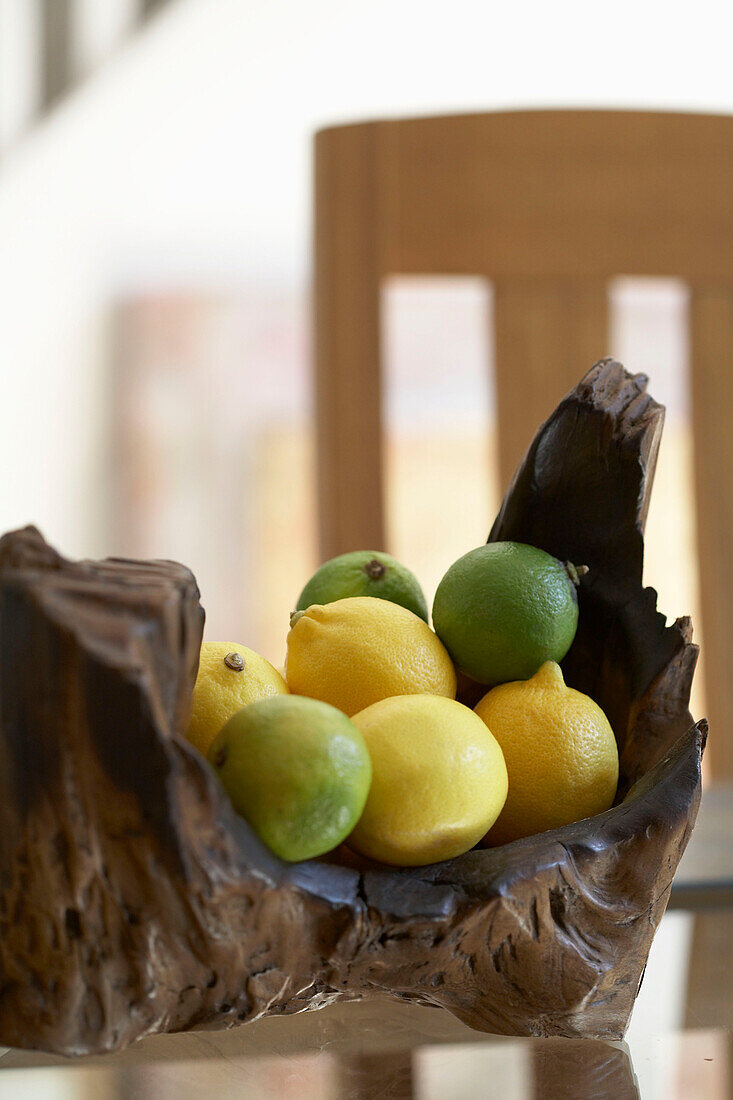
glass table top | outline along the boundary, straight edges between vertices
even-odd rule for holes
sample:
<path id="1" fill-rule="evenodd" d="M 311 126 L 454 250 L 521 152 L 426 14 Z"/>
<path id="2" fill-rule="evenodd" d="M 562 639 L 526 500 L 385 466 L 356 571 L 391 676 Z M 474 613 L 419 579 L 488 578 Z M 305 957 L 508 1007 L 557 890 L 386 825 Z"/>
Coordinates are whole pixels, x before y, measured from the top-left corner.
<path id="1" fill-rule="evenodd" d="M 733 790 L 706 791 L 697 826 L 677 876 L 672 900 L 658 931 L 624 1043 L 589 1040 L 501 1038 L 475 1032 L 442 1010 L 405 1004 L 381 996 L 293 1016 L 266 1018 L 228 1031 L 214 1030 L 151 1037 L 118 1054 L 73 1061 L 38 1053 L 10 1050 L 0 1054 L 0 1100 L 31 1097 L 35 1100 L 196 1100 L 246 1098 L 257 1100 L 362 1100 L 369 1097 L 429 1100 L 526 1100 L 585 1100 L 597 1097 L 612 1100 L 728 1100 L 733 1091 Z"/>

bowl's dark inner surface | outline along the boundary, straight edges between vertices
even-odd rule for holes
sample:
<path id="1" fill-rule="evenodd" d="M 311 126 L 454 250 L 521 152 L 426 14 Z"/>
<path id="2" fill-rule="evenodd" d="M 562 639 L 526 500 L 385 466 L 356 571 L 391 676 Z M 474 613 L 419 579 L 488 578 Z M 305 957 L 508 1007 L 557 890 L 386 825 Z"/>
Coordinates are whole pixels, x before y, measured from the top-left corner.
<path id="1" fill-rule="evenodd" d="M 667 628 L 665 616 L 656 610 L 656 591 L 642 588 L 643 533 L 665 412 L 645 391 L 646 377 L 629 377 L 611 360 L 598 365 L 539 430 L 509 490 L 488 541 L 514 540 L 539 546 L 561 559 L 590 567 L 580 583 L 580 616 L 577 636 L 562 666 L 568 683 L 594 698 L 606 713 L 614 729 L 621 754 L 620 794 L 624 793 L 693 724 L 687 706 L 698 649 L 691 645 L 691 622 L 685 617 Z M 643 722 L 640 731 L 635 729 L 641 701 L 655 679 L 672 664 L 678 672 L 678 697 L 660 729 Z"/>
<path id="2" fill-rule="evenodd" d="M 608 813 L 497 849 L 479 849 L 445 863 L 412 870 L 356 870 L 327 860 L 288 866 L 275 859 L 230 808 L 207 763 L 182 740 L 204 622 L 190 571 L 168 562 L 67 563 L 32 528 L 4 536 L 0 550 L 0 1042 L 71 1054 L 119 1048 L 145 1034 L 310 1008 L 376 991 L 446 1008 L 475 1027 L 511 1034 L 621 1037 L 698 806 L 704 725 L 693 726 L 687 707 L 696 654 L 688 619 L 667 627 L 651 590 L 642 590 L 643 530 L 664 412 L 645 392 L 646 378 L 630 376 L 614 361 L 601 361 L 537 432 L 489 537 L 528 542 L 590 569 L 581 582 L 579 633 L 563 665 L 568 682 L 596 699 L 611 719 L 622 753 L 619 801 Z"/>

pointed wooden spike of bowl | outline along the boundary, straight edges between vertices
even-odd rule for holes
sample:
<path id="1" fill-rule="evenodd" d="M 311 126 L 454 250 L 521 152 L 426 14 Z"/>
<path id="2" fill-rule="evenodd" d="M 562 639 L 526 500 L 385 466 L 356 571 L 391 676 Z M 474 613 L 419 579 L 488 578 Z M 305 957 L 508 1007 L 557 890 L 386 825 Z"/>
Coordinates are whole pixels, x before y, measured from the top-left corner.
<path id="1" fill-rule="evenodd" d="M 385 990 L 403 999 L 444 1007 L 476 1028 L 516 1035 L 622 1036 L 698 805 L 705 724 L 693 725 L 687 707 L 696 653 L 687 619 L 668 627 L 641 581 L 644 522 L 664 411 L 617 362 L 597 364 L 537 433 L 492 529 L 491 538 L 525 540 L 590 569 L 580 584 L 581 628 L 565 664 L 568 682 L 592 694 L 610 715 L 621 748 L 623 801 L 600 816 L 494 850 L 475 850 L 449 862 L 419 869 L 358 871 L 326 861 L 287 866 L 273 857 L 232 810 L 205 761 L 181 737 L 196 671 L 203 619 L 194 578 L 184 567 L 168 562 L 67 562 L 31 528 L 9 534 L 0 541 L 0 1043 L 72 1055 L 118 1049 L 148 1033 L 246 1021 L 265 1013 L 286 1013 Z"/>

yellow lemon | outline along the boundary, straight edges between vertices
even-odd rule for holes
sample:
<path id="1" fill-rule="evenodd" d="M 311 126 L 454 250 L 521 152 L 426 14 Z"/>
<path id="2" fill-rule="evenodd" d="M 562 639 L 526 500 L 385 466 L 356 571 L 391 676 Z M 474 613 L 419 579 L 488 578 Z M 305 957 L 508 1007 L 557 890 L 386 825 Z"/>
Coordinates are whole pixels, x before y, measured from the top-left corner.
<path id="1" fill-rule="evenodd" d="M 486 724 L 502 747 L 509 775 L 509 793 L 503 810 L 486 839 L 489 844 L 501 844 L 573 822 L 605 811 L 612 805 L 618 781 L 618 753 L 613 731 L 603 711 L 591 698 L 565 685 L 559 664 L 548 660 L 530 679 L 503 684 L 489 691 L 475 708 L 476 713 Z"/>
<path id="2" fill-rule="evenodd" d="M 204 642 L 201 647 L 198 673 L 194 689 L 190 722 L 186 737 L 205 756 L 212 742 L 223 726 L 235 713 L 251 702 L 271 696 L 288 693 L 288 688 L 282 676 L 268 661 L 250 649 L 235 643 L 215 642 Z"/>
<path id="3" fill-rule="evenodd" d="M 475 846 L 498 817 L 507 796 L 507 770 L 499 744 L 483 722 L 467 707 L 451 699 L 425 694 L 386 698 L 355 715 L 352 720 L 365 740 L 372 763 L 372 784 L 361 817 L 346 844 L 368 858 L 395 865 L 419 866 L 455 857 Z"/>
<path id="4" fill-rule="evenodd" d="M 294 614 L 287 641 L 286 676 L 289 690 L 294 694 L 310 697 L 329 703 L 351 716 L 385 697 L 413 694 L 431 694 L 455 698 L 456 676 L 451 659 L 441 642 L 425 622 L 412 612 L 389 601 L 373 597 L 350 597 L 324 605 L 315 605 Z"/>

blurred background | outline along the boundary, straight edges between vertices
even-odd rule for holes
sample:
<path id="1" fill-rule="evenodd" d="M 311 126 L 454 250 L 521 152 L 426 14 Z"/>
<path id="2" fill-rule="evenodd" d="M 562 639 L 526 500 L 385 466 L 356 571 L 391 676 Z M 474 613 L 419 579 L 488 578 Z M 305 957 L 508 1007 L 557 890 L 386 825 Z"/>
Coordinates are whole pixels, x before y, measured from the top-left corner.
<path id="1" fill-rule="evenodd" d="M 318 559 L 309 334 L 312 137 L 317 127 L 352 119 L 520 106 L 601 105 L 719 110 L 733 105 L 722 57 L 724 37 L 655 17 L 662 6 L 619 4 L 602 24 L 573 2 L 553 11 L 457 1 L 446 26 L 444 4 L 262 0 L 0 0 L 0 362 L 2 371 L 0 528 L 34 522 L 70 556 L 133 555 L 178 558 L 194 568 L 208 613 L 207 637 L 241 640 L 280 664 L 287 614 Z M 385 285 L 387 547 L 416 571 L 429 594 L 454 557 L 484 541 L 502 492 L 495 456 L 490 282 L 465 277 L 399 278 Z M 649 529 L 647 575 L 670 616 L 697 609 L 686 366 L 685 287 L 676 281 L 618 279 L 612 290 L 612 346 L 599 349 L 652 376 L 651 392 L 670 409 Z"/>
<path id="2" fill-rule="evenodd" d="M 488 5 L 484 0 L 370 0 L 0 0 L 0 530 L 34 522 L 61 551 L 72 558 L 117 555 L 179 559 L 194 569 L 207 611 L 206 637 L 241 642 L 281 665 L 289 610 L 319 560 L 311 341 L 313 136 L 323 126 L 356 120 L 516 108 L 601 107 L 730 113 L 733 108 L 730 68 L 731 14 L 705 1 L 679 13 L 660 3 Z M 382 287 L 385 448 L 386 547 L 419 575 L 429 598 L 453 559 L 485 540 L 504 490 L 498 464 L 492 281 L 471 275 L 389 277 Z M 645 576 L 669 617 L 692 613 L 697 641 L 705 634 L 698 589 L 689 362 L 689 289 L 677 278 L 629 278 L 621 271 L 610 287 L 610 340 L 594 357 L 612 353 L 632 371 L 649 373 L 651 392 L 668 410 L 647 532 Z M 690 1059 L 643 1061 L 651 1034 L 688 1026 L 698 1038 L 730 1019 L 730 977 L 714 975 L 729 926 L 699 921 L 694 943 L 691 916 L 669 913 L 649 968 L 664 995 L 638 1009 L 631 1027 L 651 1096 L 700 1097 L 699 1078 L 687 1080 Z M 718 1062 L 704 1071 L 719 1074 L 704 1096 L 729 1096 L 725 1038 Z M 705 713 L 704 668 L 696 680 L 693 713 Z M 709 932 L 706 971 L 699 961 L 700 930 Z"/>

